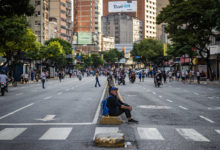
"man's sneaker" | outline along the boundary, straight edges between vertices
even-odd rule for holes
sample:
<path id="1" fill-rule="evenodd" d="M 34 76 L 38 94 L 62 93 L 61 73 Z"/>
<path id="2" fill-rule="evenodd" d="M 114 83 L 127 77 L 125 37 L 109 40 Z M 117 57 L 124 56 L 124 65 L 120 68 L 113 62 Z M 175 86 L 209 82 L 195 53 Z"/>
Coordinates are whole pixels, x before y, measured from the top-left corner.
<path id="1" fill-rule="evenodd" d="M 138 123 L 138 121 L 133 119 L 128 120 L 129 123 Z"/>

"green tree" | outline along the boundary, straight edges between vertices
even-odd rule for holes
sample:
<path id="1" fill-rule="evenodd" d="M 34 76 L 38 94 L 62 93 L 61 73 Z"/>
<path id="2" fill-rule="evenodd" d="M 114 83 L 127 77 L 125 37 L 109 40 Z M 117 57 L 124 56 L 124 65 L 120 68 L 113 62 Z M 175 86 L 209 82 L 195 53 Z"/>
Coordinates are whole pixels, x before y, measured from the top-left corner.
<path id="1" fill-rule="evenodd" d="M 152 63 L 156 64 L 154 65 L 158 65 L 162 62 L 163 52 L 163 46 L 162 42 L 159 41 L 154 39 L 144 39 L 138 44 L 134 44 L 133 46 L 133 50 L 131 51 L 131 55 L 135 57 L 136 56 L 140 56 L 137 61 L 144 63 L 146 65 L 151 62 Z"/>
<path id="2" fill-rule="evenodd" d="M 112 64 L 118 61 L 124 57 L 124 56 L 123 52 L 120 52 L 116 49 L 111 49 L 110 51 L 102 53 L 104 54 L 104 60 L 108 63 Z"/>
<path id="3" fill-rule="evenodd" d="M 34 13 L 34 8 L 33 6 L 29 4 L 30 0 L 1 0 L 0 5 L 0 12 L 1 16 L 5 16 L 9 17 L 16 16 L 21 16 L 25 15 L 30 16 Z"/>
<path id="4" fill-rule="evenodd" d="M 196 49 L 202 58 L 206 60 L 207 66 L 208 78 L 212 77 L 211 72 L 211 68 L 209 59 L 210 55 L 210 51 L 208 46 L 211 42 L 211 37 L 217 37 L 216 32 L 213 30 L 217 28 L 218 23 L 217 23 L 219 19 L 215 13 L 213 13 L 213 10 L 217 10 L 219 8 L 213 8 L 219 6 L 219 0 L 186 0 L 188 1 L 182 0 L 170 0 L 170 4 L 162 10 L 160 14 L 157 17 L 157 24 L 163 23 L 167 23 L 165 30 L 169 34 L 169 38 L 170 38 L 172 42 L 177 43 L 181 45 L 187 45 L 192 48 Z"/>
<path id="5" fill-rule="evenodd" d="M 48 45 L 49 43 L 54 41 L 58 41 L 61 45 L 62 46 L 65 53 L 66 55 L 67 53 L 67 55 L 72 53 L 72 47 L 71 43 L 68 42 L 60 38 L 52 38 L 44 43 L 46 44 L 44 45 Z"/>
<path id="6" fill-rule="evenodd" d="M 87 55 L 83 55 L 82 58 L 83 63 L 84 61 L 84 67 L 88 67 L 92 65 L 93 64 L 92 59 L 92 58 Z"/>
<path id="7" fill-rule="evenodd" d="M 97 67 L 103 64 L 103 61 L 102 61 L 100 56 L 97 54 L 91 54 L 91 57 L 93 64 L 94 67 Z"/>
<path id="8" fill-rule="evenodd" d="M 61 45 L 58 41 L 55 41 L 51 42 L 47 45 L 41 47 L 41 52 L 40 50 L 41 56 L 42 60 L 43 58 L 43 63 L 48 63 L 50 62 L 59 64 L 59 62 L 63 62 L 63 59 L 65 55 L 64 50 L 63 52 L 63 47 Z"/>

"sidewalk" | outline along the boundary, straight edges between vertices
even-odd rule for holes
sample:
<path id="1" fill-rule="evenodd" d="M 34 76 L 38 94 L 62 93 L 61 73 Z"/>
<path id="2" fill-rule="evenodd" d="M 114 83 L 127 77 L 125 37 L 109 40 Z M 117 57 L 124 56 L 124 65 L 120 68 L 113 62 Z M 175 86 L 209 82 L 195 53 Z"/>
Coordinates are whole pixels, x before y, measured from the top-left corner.
<path id="1" fill-rule="evenodd" d="M 17 82 L 17 86 L 14 87 L 16 87 L 20 85 L 25 85 L 32 84 L 36 83 L 41 83 L 41 80 L 38 80 L 38 82 L 36 80 L 32 81 L 30 80 L 26 83 L 21 83 L 21 81 L 19 81 Z M 50 80 L 58 80 L 58 77 L 54 77 L 56 78 L 50 78 L 45 81 L 48 82 Z M 8 87 L 13 87 L 12 83 L 10 83 L 9 82 Z"/>

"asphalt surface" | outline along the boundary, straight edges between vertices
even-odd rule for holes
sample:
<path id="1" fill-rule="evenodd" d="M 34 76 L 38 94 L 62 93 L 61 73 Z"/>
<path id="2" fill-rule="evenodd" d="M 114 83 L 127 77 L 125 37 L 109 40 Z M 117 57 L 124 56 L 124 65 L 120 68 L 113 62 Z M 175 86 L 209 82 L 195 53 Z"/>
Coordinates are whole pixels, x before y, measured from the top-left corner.
<path id="1" fill-rule="evenodd" d="M 109 149 L 107 148 L 98 148 L 93 143 L 94 135 L 100 127 L 105 131 L 110 131 L 114 129 L 124 133 L 126 142 L 128 144 L 127 148 L 113 148 L 117 149 L 163 150 L 220 150 L 220 85 L 196 85 L 184 84 L 175 81 L 165 84 L 159 88 L 155 88 L 151 78 L 145 79 L 144 83 L 137 80 L 134 84 L 127 81 L 125 86 L 121 85 L 118 86 L 121 94 L 125 102 L 133 106 L 132 116 L 139 121 L 139 124 L 128 124 L 124 115 L 120 117 L 126 122 L 121 125 L 101 126 L 97 124 L 97 115 L 99 103 L 102 96 L 106 81 L 106 77 L 100 77 L 101 87 L 94 88 L 95 81 L 95 77 L 84 77 L 81 82 L 76 78 L 66 79 L 62 82 L 55 80 L 49 80 L 46 84 L 46 89 L 42 89 L 40 83 L 36 84 L 22 85 L 16 88 L 11 87 L 4 97 L 0 97 L 0 150 L 76 150 Z"/>

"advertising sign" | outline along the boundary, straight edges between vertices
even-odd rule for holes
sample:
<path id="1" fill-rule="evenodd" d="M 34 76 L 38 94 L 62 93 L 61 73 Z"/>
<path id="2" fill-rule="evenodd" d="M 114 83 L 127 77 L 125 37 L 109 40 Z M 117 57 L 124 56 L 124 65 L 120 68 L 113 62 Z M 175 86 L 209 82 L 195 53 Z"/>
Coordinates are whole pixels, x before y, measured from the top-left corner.
<path id="1" fill-rule="evenodd" d="M 90 32 L 78 32 L 78 44 L 86 45 L 87 44 L 92 44 L 92 33 Z"/>
<path id="2" fill-rule="evenodd" d="M 112 11 L 113 13 L 116 12 L 136 12 L 137 10 L 137 1 L 116 1 L 114 2 L 109 2 L 108 5 L 108 10 L 111 14 Z"/>

